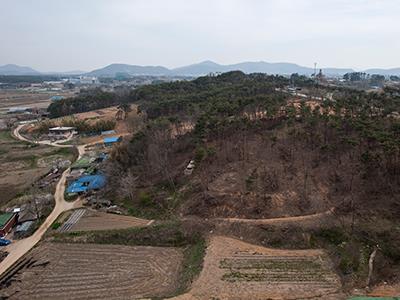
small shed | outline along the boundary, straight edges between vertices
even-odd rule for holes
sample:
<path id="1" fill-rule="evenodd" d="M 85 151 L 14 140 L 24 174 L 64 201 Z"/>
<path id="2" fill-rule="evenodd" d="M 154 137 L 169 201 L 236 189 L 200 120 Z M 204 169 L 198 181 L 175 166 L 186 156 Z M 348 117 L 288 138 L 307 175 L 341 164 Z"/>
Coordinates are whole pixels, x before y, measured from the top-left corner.
<path id="1" fill-rule="evenodd" d="M 106 147 L 110 147 L 117 143 L 119 143 L 122 139 L 122 137 L 120 136 L 118 137 L 108 137 L 104 138 L 104 144 Z"/>
<path id="2" fill-rule="evenodd" d="M 84 176 L 78 179 L 68 186 L 67 191 L 68 194 L 80 194 L 96 190 L 98 190 L 104 187 L 106 183 L 106 179 L 104 175 L 97 174 L 99 175 L 92 175 Z"/>
<path id="3" fill-rule="evenodd" d="M 11 231 L 12 228 L 17 224 L 18 220 L 18 213 L 10 213 L 12 212 L 8 213 L 0 214 L 0 237 L 2 237 L 4 236 Z"/>

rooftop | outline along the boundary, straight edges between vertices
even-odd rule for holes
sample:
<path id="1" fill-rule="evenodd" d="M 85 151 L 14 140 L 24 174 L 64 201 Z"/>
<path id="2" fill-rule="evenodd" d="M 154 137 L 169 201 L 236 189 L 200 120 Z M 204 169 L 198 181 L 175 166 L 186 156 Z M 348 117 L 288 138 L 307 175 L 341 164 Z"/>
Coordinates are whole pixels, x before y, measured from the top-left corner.
<path id="1" fill-rule="evenodd" d="M 22 232 L 26 231 L 30 228 L 33 223 L 33 221 L 27 221 L 21 224 L 16 227 L 15 232 Z"/>
<path id="2" fill-rule="evenodd" d="M 67 192 L 70 193 L 74 193 L 87 192 L 87 191 L 99 189 L 105 186 L 106 182 L 106 179 L 104 175 L 90 175 L 88 176 L 84 176 L 80 178 L 75 181 L 67 188 Z"/>
<path id="3" fill-rule="evenodd" d="M 76 128 L 74 127 L 52 127 L 54 128 L 49 128 L 50 131 L 64 131 L 73 130 Z"/>
<path id="4" fill-rule="evenodd" d="M 4 213 L 0 215 L 0 227 L 2 227 L 7 224 L 9 220 L 13 217 L 14 214 L 10 212 L 11 213 Z"/>
<path id="5" fill-rule="evenodd" d="M 120 141 L 121 139 L 121 137 L 107 137 L 105 138 L 104 139 L 104 143 L 115 143 Z"/>
<path id="6" fill-rule="evenodd" d="M 91 158 L 87 157 L 83 157 L 81 158 L 71 165 L 71 169 L 78 169 L 87 168 L 91 166 L 92 165 L 92 161 Z"/>

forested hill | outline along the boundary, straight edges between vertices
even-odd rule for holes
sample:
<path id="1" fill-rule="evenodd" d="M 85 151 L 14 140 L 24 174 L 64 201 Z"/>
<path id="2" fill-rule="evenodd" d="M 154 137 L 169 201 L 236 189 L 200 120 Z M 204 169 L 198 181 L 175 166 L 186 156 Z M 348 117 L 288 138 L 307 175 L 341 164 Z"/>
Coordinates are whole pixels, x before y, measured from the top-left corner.
<path id="1" fill-rule="evenodd" d="M 287 78 L 280 76 L 270 76 L 263 74 L 253 74 L 247 75 L 238 71 L 234 71 L 214 77 L 207 76 L 198 78 L 192 81 L 181 81 L 143 86 L 129 92 L 120 94 L 102 92 L 101 90 L 85 91 L 76 97 L 55 102 L 50 105 L 48 109 L 51 117 L 58 117 L 87 111 L 128 102 L 136 102 L 142 104 L 142 108 L 146 110 L 150 117 L 156 117 L 161 115 L 179 113 L 190 114 L 205 110 L 204 104 L 208 110 L 226 111 L 226 113 L 233 113 L 239 109 L 243 108 L 251 102 L 259 102 L 266 101 L 272 94 L 276 94 L 275 88 L 285 86 L 290 82 Z M 298 77 L 301 78 L 306 81 L 305 77 Z"/>
<path id="2" fill-rule="evenodd" d="M 141 109 L 146 111 L 150 119 L 162 116 L 174 116 L 182 119 L 195 117 L 203 114 L 231 116 L 256 106 L 260 109 L 267 107 L 274 107 L 276 110 L 285 98 L 286 100 L 286 95 L 276 90 L 288 85 L 290 80 L 281 76 L 270 76 L 263 74 L 254 74 L 246 75 L 239 71 L 230 72 L 214 77 L 201 77 L 195 80 L 187 82 L 178 82 L 155 85 L 144 86 L 133 92 L 131 100 L 141 104 Z"/>
<path id="3" fill-rule="evenodd" d="M 56 102 L 53 102 L 49 105 L 48 110 L 51 118 L 55 118 L 74 114 L 108 107 L 125 103 L 129 101 L 129 93 L 117 94 L 116 93 L 104 92 L 99 89 L 96 90 L 84 91 L 80 93 L 77 97 L 63 99 Z"/>

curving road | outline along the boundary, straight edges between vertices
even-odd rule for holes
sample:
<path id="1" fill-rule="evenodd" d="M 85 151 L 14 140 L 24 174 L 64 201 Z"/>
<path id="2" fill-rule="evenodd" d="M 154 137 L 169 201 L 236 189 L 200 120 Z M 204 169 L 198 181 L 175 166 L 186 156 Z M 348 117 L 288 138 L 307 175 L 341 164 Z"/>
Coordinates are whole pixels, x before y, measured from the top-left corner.
<path id="1" fill-rule="evenodd" d="M 58 217 L 62 213 L 69 210 L 83 206 L 82 205 L 82 200 L 79 199 L 73 202 L 69 202 L 65 201 L 64 196 L 66 178 L 70 170 L 71 169 L 67 169 L 63 173 L 56 187 L 56 190 L 54 195 L 55 199 L 55 206 L 53 210 L 50 214 L 37 230 L 30 237 L 15 241 L 4 249 L 9 252 L 8 256 L 0 263 L 0 275 L 4 272 L 38 243 L 44 234 Z M 24 125 L 18 125 L 13 132 L 14 136 L 19 140 L 31 143 L 40 144 L 63 148 L 68 147 L 75 147 L 71 145 L 62 145 L 48 141 L 32 141 L 22 136 L 19 132 Z M 79 159 L 85 152 L 85 145 L 77 146 L 79 153 Z"/>
<path id="2" fill-rule="evenodd" d="M 63 148 L 67 148 L 74 147 L 73 145 L 66 145 L 60 144 L 68 141 L 72 139 L 72 134 L 68 139 L 64 140 L 61 140 L 56 142 L 46 141 L 33 141 L 26 138 L 20 134 L 20 130 L 27 124 L 20 124 L 22 125 L 18 125 L 13 131 L 13 136 L 22 141 L 34 144 L 48 145 L 51 146 Z"/>
<path id="3" fill-rule="evenodd" d="M 252 225 L 284 225 L 290 223 L 300 223 L 310 221 L 315 221 L 324 220 L 328 217 L 333 215 L 335 208 L 333 207 L 328 210 L 323 212 L 307 215 L 288 217 L 283 217 L 264 219 L 254 219 L 232 218 L 215 218 L 216 221 L 219 221 L 231 223 L 244 223 Z"/>

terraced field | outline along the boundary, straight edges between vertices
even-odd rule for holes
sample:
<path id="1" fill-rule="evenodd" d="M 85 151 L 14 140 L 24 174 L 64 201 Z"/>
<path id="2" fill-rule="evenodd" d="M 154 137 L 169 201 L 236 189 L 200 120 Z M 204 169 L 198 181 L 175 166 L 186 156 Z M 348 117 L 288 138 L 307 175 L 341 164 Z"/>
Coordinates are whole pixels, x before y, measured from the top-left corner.
<path id="1" fill-rule="evenodd" d="M 11 297 L 8 299 L 133 299 L 153 297 L 164 297 L 173 293 L 176 288 L 183 255 L 179 249 L 173 248 L 150 247 L 140 246 L 133 247 L 128 246 L 86 244 L 69 244 L 45 243 L 33 250 L 29 256 L 33 258 L 31 263 L 27 264 L 25 268 L 14 275 L 10 285 L 1 290 L 0 297 Z"/>
<path id="2" fill-rule="evenodd" d="M 73 213 L 60 229 L 60 231 L 83 231 L 102 230 L 122 229 L 126 228 L 135 227 L 142 227 L 151 224 L 151 221 L 134 217 L 114 214 L 95 211 L 93 210 L 83 210 L 81 213 L 80 210 Z M 62 228 L 69 223 L 70 223 L 65 230 Z"/>
<path id="3" fill-rule="evenodd" d="M 212 238 L 208 247 L 203 269 L 198 280 L 193 285 L 189 294 L 178 297 L 176 299 L 229 299 L 336 299 L 344 299 L 340 292 L 341 285 L 339 278 L 333 271 L 328 257 L 321 250 L 282 250 L 270 249 L 245 243 L 241 241 L 225 237 L 218 236 Z"/>
<path id="4" fill-rule="evenodd" d="M 61 232 L 66 232 L 70 230 L 79 220 L 85 213 L 87 211 L 84 209 L 79 209 L 72 212 L 72 213 L 69 217 L 62 225 L 59 229 L 58 231 Z"/>

